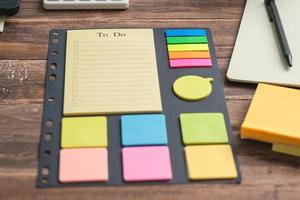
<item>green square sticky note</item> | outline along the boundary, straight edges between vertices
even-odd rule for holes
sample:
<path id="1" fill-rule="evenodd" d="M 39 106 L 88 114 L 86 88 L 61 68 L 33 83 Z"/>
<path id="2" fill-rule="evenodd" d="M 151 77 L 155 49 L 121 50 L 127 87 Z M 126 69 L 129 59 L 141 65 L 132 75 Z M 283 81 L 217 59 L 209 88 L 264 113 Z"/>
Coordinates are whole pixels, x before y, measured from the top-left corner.
<path id="1" fill-rule="evenodd" d="M 106 117 L 67 117 L 62 119 L 61 142 L 61 148 L 70 148 L 91 147 L 107 147 L 107 121 Z"/>
<path id="2" fill-rule="evenodd" d="M 180 115 L 181 133 L 182 131 L 183 142 L 185 145 L 204 144 L 217 144 L 228 143 L 228 137 L 224 117 L 222 113 L 182 113 Z"/>

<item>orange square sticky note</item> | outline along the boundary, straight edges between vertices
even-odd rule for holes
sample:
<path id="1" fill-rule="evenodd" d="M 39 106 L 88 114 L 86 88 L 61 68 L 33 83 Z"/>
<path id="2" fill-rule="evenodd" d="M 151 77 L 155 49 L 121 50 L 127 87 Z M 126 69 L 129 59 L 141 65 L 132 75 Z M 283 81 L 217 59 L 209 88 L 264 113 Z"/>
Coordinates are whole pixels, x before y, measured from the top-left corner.
<path id="1" fill-rule="evenodd" d="M 80 148 L 78 149 L 63 149 L 60 151 L 59 164 L 59 181 L 63 183 L 72 182 L 97 182 L 108 181 L 108 153 L 106 148 Z"/>
<path id="2" fill-rule="evenodd" d="M 276 143 L 300 147 L 300 116 L 300 90 L 277 86 L 265 84 L 259 84 L 257 88 L 254 96 L 244 121 L 241 128 L 241 138 L 252 139 L 260 141 L 272 143 Z"/>

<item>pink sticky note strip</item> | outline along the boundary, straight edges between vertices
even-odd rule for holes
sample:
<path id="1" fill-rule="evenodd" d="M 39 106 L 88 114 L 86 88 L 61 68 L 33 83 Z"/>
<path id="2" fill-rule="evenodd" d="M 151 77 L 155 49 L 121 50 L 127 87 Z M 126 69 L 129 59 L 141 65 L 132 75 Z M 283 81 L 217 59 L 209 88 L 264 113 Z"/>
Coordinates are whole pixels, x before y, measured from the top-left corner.
<path id="1" fill-rule="evenodd" d="M 183 68 L 188 67 L 210 67 L 212 66 L 212 62 L 211 59 L 176 59 L 174 60 L 170 60 L 170 65 L 172 68 L 183 67 Z"/>
<path id="2" fill-rule="evenodd" d="M 125 181 L 129 182 L 138 181 L 151 181 L 168 180 L 172 179 L 172 172 L 171 165 L 169 148 L 165 146 L 149 146 L 147 147 L 130 147 L 122 149 L 123 171 L 123 176 Z"/>
<path id="3" fill-rule="evenodd" d="M 106 148 L 80 148 L 78 149 L 64 149 L 60 150 L 59 175 L 59 181 L 63 183 L 68 182 L 87 182 L 108 181 L 108 153 Z"/>

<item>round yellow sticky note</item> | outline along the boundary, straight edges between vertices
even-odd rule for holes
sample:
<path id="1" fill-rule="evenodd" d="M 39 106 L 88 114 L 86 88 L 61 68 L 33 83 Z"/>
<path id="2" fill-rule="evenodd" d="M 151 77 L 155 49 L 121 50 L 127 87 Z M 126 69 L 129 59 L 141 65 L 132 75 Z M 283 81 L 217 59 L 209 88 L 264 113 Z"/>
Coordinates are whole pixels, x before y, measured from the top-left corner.
<path id="1" fill-rule="evenodd" d="M 174 82 L 173 86 L 173 90 L 176 95 L 180 98 L 184 100 L 191 101 L 196 101 L 201 100 L 207 97 L 211 94 L 212 90 L 212 86 L 211 83 L 213 80 L 213 78 L 204 78 L 200 76 L 192 75 L 187 75 L 189 76 L 184 76 L 179 78 Z"/>

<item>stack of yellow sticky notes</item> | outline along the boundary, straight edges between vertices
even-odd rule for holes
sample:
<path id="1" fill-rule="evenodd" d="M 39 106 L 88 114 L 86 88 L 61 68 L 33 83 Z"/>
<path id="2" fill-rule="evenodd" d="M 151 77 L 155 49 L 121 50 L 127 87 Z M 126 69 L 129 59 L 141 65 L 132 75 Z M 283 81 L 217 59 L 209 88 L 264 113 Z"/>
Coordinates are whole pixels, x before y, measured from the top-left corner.
<path id="1" fill-rule="evenodd" d="M 241 129 L 241 139 L 251 139 L 265 142 L 273 143 L 273 151 L 280 152 L 296 156 L 300 156 L 300 90 L 265 84 L 259 84 L 256 91 Z"/>

